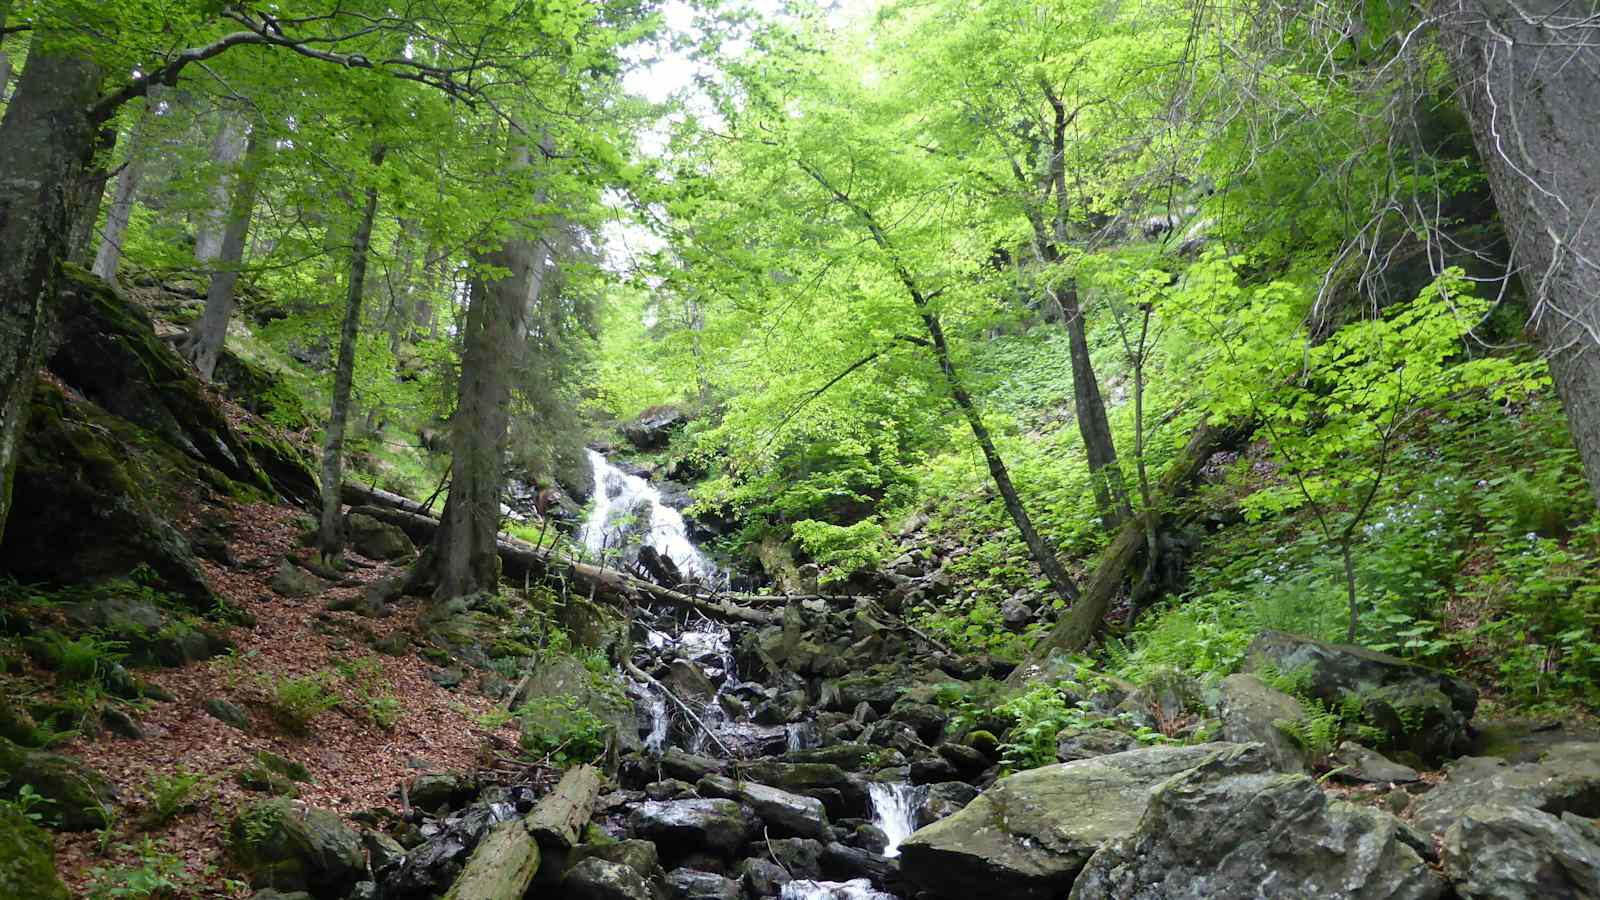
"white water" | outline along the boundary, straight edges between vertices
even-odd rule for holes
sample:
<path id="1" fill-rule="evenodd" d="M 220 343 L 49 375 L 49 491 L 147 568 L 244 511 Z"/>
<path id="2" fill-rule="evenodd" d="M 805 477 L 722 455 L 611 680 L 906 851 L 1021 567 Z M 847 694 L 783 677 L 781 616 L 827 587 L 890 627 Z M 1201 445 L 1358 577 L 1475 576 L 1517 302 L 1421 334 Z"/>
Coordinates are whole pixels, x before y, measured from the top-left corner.
<path id="1" fill-rule="evenodd" d="M 594 472 L 594 493 L 592 510 L 581 532 L 581 538 L 587 550 L 597 558 L 604 552 L 617 549 L 618 538 L 628 527 L 627 519 L 643 502 L 648 504 L 648 523 L 639 523 L 647 528 L 642 541 L 673 562 L 686 578 L 705 579 L 712 577 L 717 570 L 697 549 L 688 538 L 685 523 L 680 513 L 661 502 L 660 492 L 643 478 L 626 473 L 609 463 L 603 455 L 593 450 L 586 450 Z"/>
<path id="2" fill-rule="evenodd" d="M 650 722 L 650 731 L 644 742 L 645 749 L 653 755 L 660 755 L 667 739 L 670 722 L 666 698 L 652 688 L 644 687 L 649 698 L 647 709 Z"/>
<path id="3" fill-rule="evenodd" d="M 893 896 L 874 890 L 869 880 L 863 878 L 844 882 L 835 882 L 800 880 L 789 882 L 782 887 L 778 900 L 879 900 L 884 897 L 893 900 Z"/>
<path id="4" fill-rule="evenodd" d="M 926 786 L 915 786 L 905 783 L 891 783 L 871 782 L 869 786 L 869 795 L 873 810 L 873 824 L 885 833 L 889 841 L 884 852 L 885 857 L 898 857 L 900 844 L 916 829 L 916 814 L 927 798 L 928 790 Z"/>

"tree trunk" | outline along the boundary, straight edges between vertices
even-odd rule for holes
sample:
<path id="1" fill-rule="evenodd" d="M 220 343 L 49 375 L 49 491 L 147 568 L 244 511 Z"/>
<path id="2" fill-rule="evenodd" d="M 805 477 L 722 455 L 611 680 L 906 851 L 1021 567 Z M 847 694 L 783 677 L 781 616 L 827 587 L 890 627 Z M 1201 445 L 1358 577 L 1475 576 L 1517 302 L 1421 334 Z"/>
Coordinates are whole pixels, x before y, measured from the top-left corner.
<path id="1" fill-rule="evenodd" d="M 1069 338 L 1069 353 L 1073 377 L 1075 404 L 1075 417 L 1084 447 L 1097 501 L 1105 527 L 1110 531 L 1132 516 L 1126 484 L 1119 466 L 1113 437 L 1087 343 L 1085 321 L 1075 283 L 1068 283 L 1065 287 L 1053 290 L 1052 294 L 1062 313 Z"/>
<path id="2" fill-rule="evenodd" d="M 75 201 L 69 240 L 68 261 L 86 267 L 92 263 L 97 245 L 94 239 L 100 210 L 111 174 L 107 166 L 118 140 L 118 133 L 115 127 L 106 124 L 99 132 L 98 140 L 91 158 L 91 165 L 86 167 L 77 182 L 77 197 Z"/>
<path id="3" fill-rule="evenodd" d="M 205 267 L 225 254 L 227 239 L 227 226 L 234 221 L 235 206 L 238 195 L 237 187 L 230 193 L 229 178 L 239 163 L 242 154 L 248 156 L 245 121 L 230 111 L 224 109 L 220 114 L 221 122 L 212 144 L 210 155 L 214 179 L 208 190 L 211 201 L 203 215 L 197 231 L 195 247 L 195 259 Z M 213 271 L 213 276 L 228 264 L 223 260 L 222 267 Z"/>
<path id="4" fill-rule="evenodd" d="M 321 469 L 322 506 L 318 547 L 325 562 L 337 560 L 344 550 L 344 534 L 340 488 L 342 481 L 342 456 L 352 388 L 356 346 L 359 336 L 361 313 L 365 289 L 368 252 L 378 204 L 378 191 L 375 183 L 366 189 L 364 206 L 353 237 L 345 314 L 341 330 L 330 417 L 326 430 Z M 374 169 L 382 164 L 385 151 L 381 145 L 373 151 L 371 159 Z"/>
<path id="5" fill-rule="evenodd" d="M 214 265 L 202 314 L 185 338 L 183 351 L 194 363 L 202 378 L 211 380 L 225 343 L 228 328 L 235 305 L 236 291 L 266 152 L 271 142 L 258 127 L 251 129 L 227 213 L 227 221 L 218 254 L 213 257 Z"/>
<path id="6" fill-rule="evenodd" d="M 145 107 L 129 134 L 126 161 L 117 178 L 113 201 L 93 264 L 93 273 L 107 283 L 114 283 L 122 255 L 124 237 L 131 218 L 146 160 L 148 133 L 156 116 L 159 102 L 159 89 L 153 87 L 145 99 Z"/>
<path id="7" fill-rule="evenodd" d="M 7 95 L 12 67 L 10 58 L 3 45 L 3 37 L 5 24 L 12 4 L 12 0 L 0 0 L 0 101 L 4 101 Z"/>
<path id="8" fill-rule="evenodd" d="M 1600 30 L 1593 25 L 1593 3 L 1570 4 L 1562 0 L 1452 0 L 1434 7 L 1442 16 L 1441 37 L 1461 87 L 1470 125 L 1532 307 L 1531 330 L 1544 351 L 1594 498 L 1600 503 L 1600 220 L 1594 211 L 1600 202 L 1600 122 L 1594 107 L 1600 68 Z"/>
<path id="9" fill-rule="evenodd" d="M 48 329 L 48 306 L 54 293 L 58 264 L 67 252 L 72 216 L 73 189 L 93 154 L 95 129 L 87 114 L 98 93 L 103 71 L 94 63 L 71 55 L 47 51 L 42 40 L 36 40 L 0 128 L 0 257 L 0 535 L 3 531 L 11 501 L 12 476 Z"/>

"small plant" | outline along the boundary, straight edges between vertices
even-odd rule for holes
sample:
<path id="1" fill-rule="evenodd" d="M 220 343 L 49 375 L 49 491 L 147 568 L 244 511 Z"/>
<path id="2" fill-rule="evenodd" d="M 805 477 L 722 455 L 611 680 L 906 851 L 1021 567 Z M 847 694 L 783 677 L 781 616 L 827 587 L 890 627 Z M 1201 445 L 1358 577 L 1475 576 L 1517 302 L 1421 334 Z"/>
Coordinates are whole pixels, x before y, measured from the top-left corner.
<path id="1" fill-rule="evenodd" d="M 272 682 L 269 692 L 269 706 L 274 719 L 287 730 L 295 734 L 304 734 L 308 732 L 312 721 L 320 714 L 337 706 L 341 700 L 331 689 L 326 675 L 316 675 L 277 679 Z"/>
<path id="2" fill-rule="evenodd" d="M 593 761 L 605 752 L 610 726 L 572 696 L 536 698 L 518 709 L 517 715 L 522 721 L 522 746 L 529 754 L 546 759 L 559 766 Z"/>
<path id="3" fill-rule="evenodd" d="M 126 656 L 126 643 L 122 641 L 107 640 L 94 635 L 84 635 L 74 640 L 60 640 L 57 645 L 60 652 L 60 675 L 68 681 L 86 683 L 104 683 L 112 671 Z"/>
<path id="4" fill-rule="evenodd" d="M 45 823 L 48 819 L 45 808 L 54 805 L 55 801 L 39 794 L 31 784 L 23 784 L 18 790 L 16 798 L 9 800 L 0 800 L 0 805 L 11 807 L 24 817 L 37 824 Z"/>
<path id="5" fill-rule="evenodd" d="M 196 808 L 199 802 L 198 794 L 205 784 L 202 775 L 180 767 L 171 773 L 151 776 L 144 790 L 146 804 L 143 822 L 146 827 L 152 829 L 162 826 L 179 816 Z"/>
<path id="6" fill-rule="evenodd" d="M 91 870 L 92 879 L 88 896 L 94 900 L 175 900 L 195 895 L 199 886 L 197 875 L 186 868 L 182 859 L 168 848 L 165 842 L 157 842 L 147 837 L 138 845 L 122 844 L 116 848 L 122 852 L 137 854 L 137 863 L 115 867 L 97 867 Z"/>
<path id="7" fill-rule="evenodd" d="M 398 698 L 386 693 L 367 697 L 366 706 L 369 715 L 375 724 L 387 731 L 393 729 L 403 714 L 403 705 Z"/>

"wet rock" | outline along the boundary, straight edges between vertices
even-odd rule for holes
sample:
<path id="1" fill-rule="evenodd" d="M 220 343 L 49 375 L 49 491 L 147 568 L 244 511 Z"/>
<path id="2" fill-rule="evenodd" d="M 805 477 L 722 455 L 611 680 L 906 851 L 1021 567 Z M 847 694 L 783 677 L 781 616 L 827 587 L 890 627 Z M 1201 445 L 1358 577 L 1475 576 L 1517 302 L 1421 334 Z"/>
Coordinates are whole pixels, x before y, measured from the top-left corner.
<path id="1" fill-rule="evenodd" d="M 880 751 L 865 743 L 846 742 L 824 747 L 793 751 L 786 754 L 785 761 L 797 763 L 817 763 L 830 765 L 847 770 L 858 770 L 862 768 L 867 758 Z"/>
<path id="2" fill-rule="evenodd" d="M 901 846 L 904 876 L 911 888 L 952 900 L 973 896 L 1004 896 L 1021 900 L 1053 900 L 1065 893 L 1090 856 L 1104 844 L 1132 833 L 1143 816 L 1151 787 L 1176 774 L 1210 760 L 1229 759 L 1238 767 L 1266 768 L 1266 756 L 1259 748 L 1221 743 L 1192 746 L 1154 747 L 1029 770 L 1000 780 L 959 812 L 914 832 Z"/>
<path id="3" fill-rule="evenodd" d="M 827 815 L 821 802 L 815 798 L 799 795 L 750 781 L 739 781 L 720 775 L 708 775 L 698 783 L 699 794 L 706 797 L 716 797 L 740 801 L 754 809 L 757 815 L 778 834 L 826 839 L 831 836 Z"/>
<path id="4" fill-rule="evenodd" d="M 611 862 L 626 865 L 646 879 L 657 879 L 663 874 L 656 847 L 651 841 L 631 839 L 604 843 L 583 844 L 572 850 L 568 856 L 569 866 L 587 858 L 598 858 Z"/>
<path id="5" fill-rule="evenodd" d="M 1076 878 L 1069 896 L 1074 900 L 1164 900 L 1168 898 L 1207 898 L 1211 900 L 1252 900 L 1263 896 L 1333 900 L 1433 900 L 1443 895 L 1446 886 L 1411 846 L 1412 837 L 1395 817 L 1375 809 L 1327 799 L 1313 778 L 1264 770 L 1270 757 L 1257 752 L 1252 762 L 1238 754 L 1218 755 L 1155 789 L 1135 831 L 1103 844 Z"/>
<path id="6" fill-rule="evenodd" d="M 962 744 L 942 743 L 935 748 L 936 752 L 953 767 L 959 778 L 968 778 L 976 776 L 988 769 L 990 765 L 989 759 L 980 751 Z"/>
<path id="7" fill-rule="evenodd" d="M 962 781 L 929 785 L 927 797 L 917 811 L 917 827 L 921 828 L 959 812 L 979 796 L 980 790 Z"/>
<path id="8" fill-rule="evenodd" d="M 430 812 L 436 812 L 453 808 L 470 801 L 477 793 L 479 786 L 477 779 L 468 773 L 453 772 L 423 774 L 416 777 L 409 787 L 408 794 L 411 803 L 414 807 Z"/>
<path id="9" fill-rule="evenodd" d="M 893 708 L 888 715 L 889 720 L 903 723 L 911 728 L 919 741 L 929 745 L 937 743 L 942 736 L 948 720 L 948 714 L 935 704 L 910 702 L 901 699 Z"/>
<path id="10" fill-rule="evenodd" d="M 1392 761 L 1377 752 L 1350 741 L 1340 743 L 1330 760 L 1338 772 L 1338 777 L 1344 780 L 1376 784 L 1392 783 L 1401 784 L 1416 782 L 1420 777 L 1416 770 Z"/>
<path id="11" fill-rule="evenodd" d="M 677 799 L 694 794 L 694 786 L 686 782 L 676 779 L 669 779 L 647 784 L 644 789 L 646 795 L 650 800 L 660 801 Z"/>
<path id="12" fill-rule="evenodd" d="M 408 559 L 416 554 L 415 545 L 402 529 L 397 526 L 384 522 L 360 512 L 352 512 L 345 517 L 350 546 L 360 555 L 373 560 L 386 560 Z"/>
<path id="13" fill-rule="evenodd" d="M 739 881 L 748 896 L 756 898 L 774 897 L 778 896 L 783 886 L 793 879 L 779 864 L 764 859 L 752 858 L 741 861 L 736 870 Z"/>
<path id="14" fill-rule="evenodd" d="M 367 855 L 371 869 L 376 872 L 405 854 L 405 848 L 395 840 L 382 832 L 369 828 L 361 830 L 360 836 L 361 844 Z"/>
<path id="15" fill-rule="evenodd" d="M 1084 728 L 1063 729 L 1057 736 L 1057 759 L 1062 762 L 1070 762 L 1121 753 L 1136 749 L 1141 745 L 1135 738 L 1124 732 L 1106 728 L 1092 727 Z"/>
<path id="16" fill-rule="evenodd" d="M 628 828 L 632 835 L 654 841 L 658 846 L 669 845 L 678 849 L 705 849 L 731 857 L 757 832 L 753 814 L 739 803 L 725 799 L 700 799 L 696 800 L 649 801 L 634 809 L 628 818 Z"/>
<path id="17" fill-rule="evenodd" d="M 794 878 L 820 878 L 823 871 L 821 860 L 825 853 L 825 844 L 817 840 L 806 838 L 788 838 L 771 841 L 769 851 L 773 858 Z"/>
<path id="18" fill-rule="evenodd" d="M 661 674 L 660 680 L 670 688 L 679 697 L 690 702 L 706 702 L 712 700 L 716 693 L 715 686 L 701 669 L 693 663 L 684 659 L 675 659 L 668 666 L 665 672 Z"/>
<path id="19" fill-rule="evenodd" d="M 1308 696 L 1336 709 L 1349 697 L 1359 697 L 1365 717 L 1385 735 L 1378 750 L 1404 750 L 1430 761 L 1451 756 L 1470 747 L 1468 723 L 1477 707 L 1477 689 L 1455 678 L 1420 667 L 1395 657 L 1351 645 L 1334 644 L 1276 631 L 1264 631 L 1247 649 L 1247 671 L 1267 668 L 1303 680 Z"/>
<path id="20" fill-rule="evenodd" d="M 0 790 L 11 796 L 24 785 L 31 786 L 34 792 L 50 801 L 48 811 L 65 831 L 87 831 L 108 827 L 118 798 L 115 786 L 100 772 L 71 757 L 21 747 L 7 740 L 0 739 Z"/>
<path id="21" fill-rule="evenodd" d="M 562 896 L 576 900 L 654 900 L 653 893 L 646 879 L 630 866 L 596 857 L 591 857 L 582 860 L 569 868 L 562 879 Z"/>
<path id="22" fill-rule="evenodd" d="M 0 804 L 0 896 L 38 900 L 67 900 L 69 894 L 57 875 L 52 837 L 11 805 Z"/>
<path id="23" fill-rule="evenodd" d="M 1424 831 L 1441 835 L 1470 808 L 1480 804 L 1538 809 L 1555 815 L 1566 811 L 1588 818 L 1600 816 L 1600 743 L 1573 742 L 1552 747 L 1535 763 L 1509 764 L 1497 758 L 1468 757 L 1452 762 L 1446 769 L 1446 780 L 1413 802 L 1408 811 L 1411 820 Z"/>
<path id="24" fill-rule="evenodd" d="M 909 780 L 916 785 L 924 785 L 957 780 L 960 776 L 956 768 L 945 759 L 939 756 L 931 756 L 917 759 L 909 766 Z"/>
<path id="25" fill-rule="evenodd" d="M 669 748 L 663 752 L 660 758 L 660 770 L 673 778 L 689 782 L 697 782 L 707 775 L 721 773 L 725 767 L 725 762 L 693 754 L 674 748 Z"/>
<path id="26" fill-rule="evenodd" d="M 632 421 L 624 424 L 621 428 L 624 437 L 638 449 L 642 451 L 660 450 L 666 447 L 673 433 L 687 423 L 688 417 L 682 409 L 672 406 L 665 405 L 648 408 Z"/>
<path id="27" fill-rule="evenodd" d="M 280 596 L 295 598 L 310 597 L 321 593 L 331 586 L 329 582 L 295 565 L 287 560 L 282 560 L 268 586 Z"/>
<path id="28" fill-rule="evenodd" d="M 315 808 L 299 808 L 284 800 L 274 799 L 249 804 L 230 822 L 228 848 L 233 861 L 250 876 L 252 886 L 307 891 L 324 900 L 335 900 L 344 896 L 365 871 L 365 858 L 359 837 L 345 826 L 335 813 Z"/>
<path id="29" fill-rule="evenodd" d="M 1478 805 L 1467 808 L 1445 834 L 1443 850 L 1444 870 L 1463 900 L 1535 900 L 1539 898 L 1600 896 L 1600 845 L 1595 825 L 1568 814 L 1560 818 L 1532 808 Z"/>
<path id="30" fill-rule="evenodd" d="M 733 880 L 717 874 L 685 868 L 680 868 L 667 873 L 666 880 L 672 897 L 676 900 L 742 900 L 739 883 Z"/>
<path id="31" fill-rule="evenodd" d="M 882 855 L 888 848 L 890 841 L 886 833 L 876 825 L 868 823 L 859 824 L 847 839 L 849 845 Z"/>
<path id="32" fill-rule="evenodd" d="M 422 839 L 403 855 L 377 872 L 386 900 L 423 900 L 443 893 L 454 882 L 472 851 L 494 826 L 517 815 L 518 809 L 510 803 L 497 802 L 472 806 L 439 822 L 425 822 L 415 836 Z"/>
<path id="33" fill-rule="evenodd" d="M 815 792 L 819 789 L 830 789 L 838 792 L 843 802 L 841 815 L 865 816 L 870 807 L 866 781 L 861 777 L 848 773 L 836 765 L 821 763 L 783 763 L 763 760 L 744 765 L 741 770 L 745 778 L 791 792 L 824 799 Z"/>
<path id="34" fill-rule="evenodd" d="M 1253 675 L 1240 673 L 1225 677 L 1218 686 L 1217 712 L 1222 724 L 1222 739 L 1237 743 L 1260 742 L 1274 765 L 1281 771 L 1298 773 L 1306 770 L 1305 752 L 1276 723 L 1282 721 L 1298 721 L 1304 713 L 1298 699 L 1271 687 Z"/>
<path id="35" fill-rule="evenodd" d="M 822 868 L 827 878 L 843 881 L 864 878 L 877 887 L 890 890 L 901 879 L 901 858 L 891 858 L 833 841 L 825 847 L 822 859 Z M 973 896 L 1001 896 L 992 892 Z"/>

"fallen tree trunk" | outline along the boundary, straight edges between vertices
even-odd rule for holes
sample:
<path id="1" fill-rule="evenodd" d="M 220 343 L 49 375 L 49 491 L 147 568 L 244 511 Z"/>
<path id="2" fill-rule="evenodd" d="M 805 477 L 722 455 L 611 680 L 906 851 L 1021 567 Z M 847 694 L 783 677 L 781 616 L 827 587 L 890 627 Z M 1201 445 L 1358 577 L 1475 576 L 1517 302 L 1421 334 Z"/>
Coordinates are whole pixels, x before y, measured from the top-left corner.
<path id="1" fill-rule="evenodd" d="M 1249 426 L 1231 424 L 1222 426 L 1205 425 L 1197 430 L 1179 456 L 1163 474 L 1158 484 L 1156 507 L 1144 510 L 1123 523 L 1102 555 L 1094 573 L 1077 601 L 1068 608 L 1052 631 L 1008 677 L 1007 686 L 1017 687 L 1048 671 L 1051 658 L 1080 652 L 1086 648 L 1103 627 L 1105 617 L 1140 549 L 1146 545 L 1148 529 L 1163 529 L 1172 511 L 1173 502 L 1183 496 L 1208 459 L 1218 451 L 1237 442 L 1249 433 Z"/>
<path id="2" fill-rule="evenodd" d="M 780 624 L 782 616 L 779 612 L 754 609 L 710 596 L 697 596 L 670 589 L 622 572 L 566 558 L 552 548 L 541 548 L 501 533 L 497 542 L 497 550 L 503 565 L 503 574 L 511 578 L 546 578 L 563 579 L 576 586 L 580 592 L 610 601 L 657 602 L 695 610 L 711 617 L 760 625 Z M 390 506 L 356 506 L 353 510 L 398 527 L 419 546 L 430 543 L 440 524 L 436 518 Z M 346 485 L 345 497 L 360 496 Z"/>
<path id="3" fill-rule="evenodd" d="M 446 896 L 446 900 L 522 900 L 539 870 L 542 848 L 566 850 L 572 847 L 591 817 L 599 792 L 599 773 L 594 767 L 586 765 L 569 769 L 555 788 L 523 819 L 504 822 L 494 828 L 475 850 Z"/>

